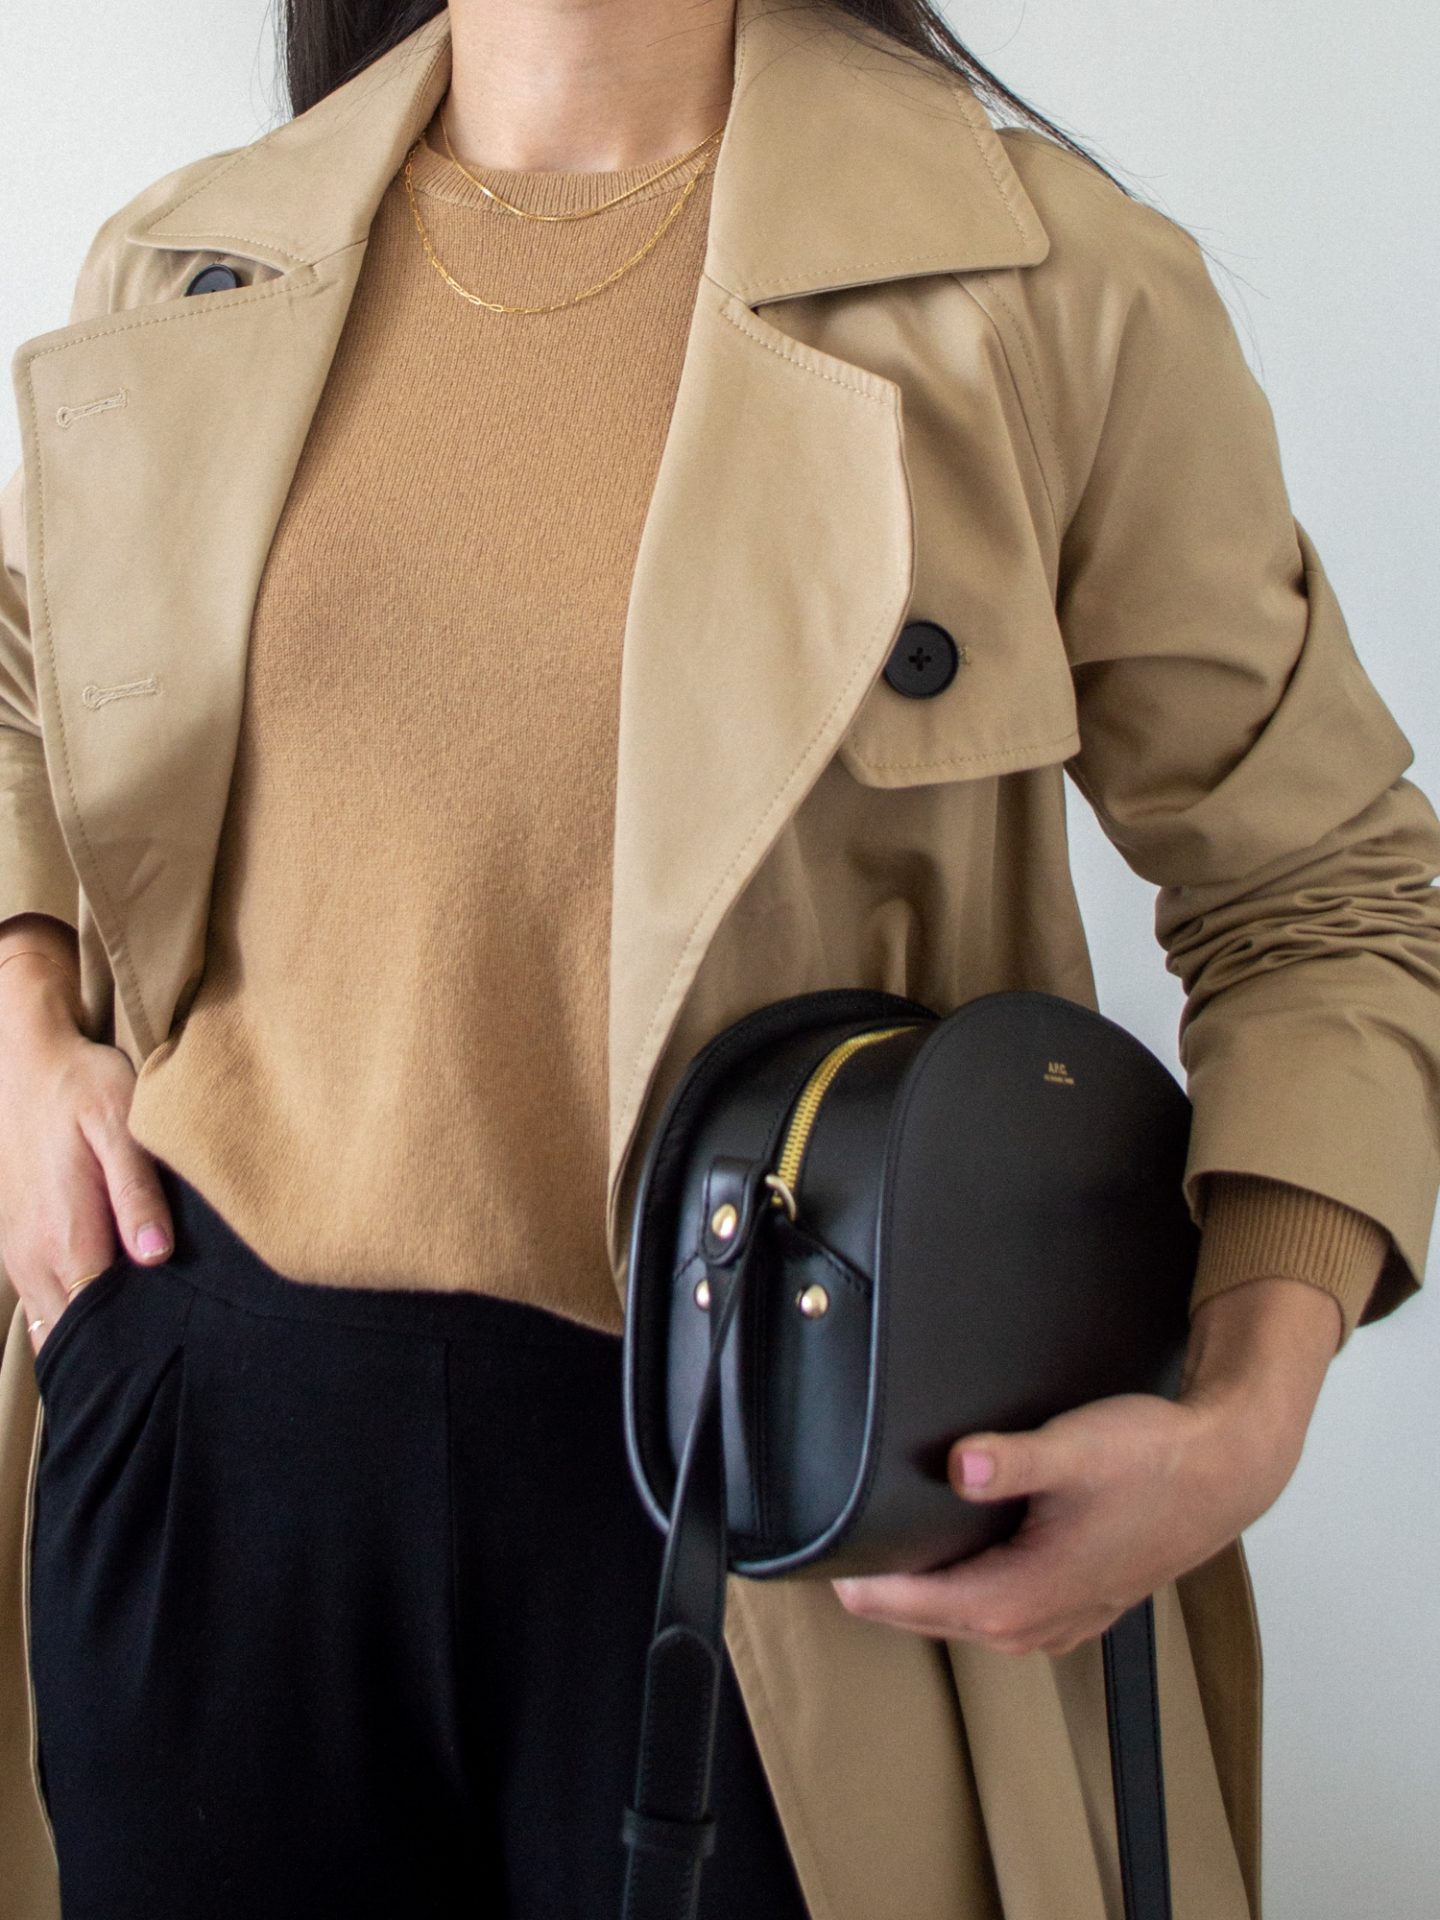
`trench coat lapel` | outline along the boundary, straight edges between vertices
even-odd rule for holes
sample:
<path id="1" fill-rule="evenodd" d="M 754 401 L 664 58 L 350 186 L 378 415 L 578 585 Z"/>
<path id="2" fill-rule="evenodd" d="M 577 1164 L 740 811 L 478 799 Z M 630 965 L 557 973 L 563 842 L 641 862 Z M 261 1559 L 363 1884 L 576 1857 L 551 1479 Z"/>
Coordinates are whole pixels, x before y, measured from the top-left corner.
<path id="1" fill-rule="evenodd" d="M 711 934 L 825 763 L 884 661 L 906 614 L 914 560 L 900 389 L 894 381 L 793 340 L 761 313 L 765 303 L 907 275 L 1035 263 L 1049 243 L 999 140 L 969 89 L 920 67 L 831 9 L 737 0 L 733 97 L 715 167 L 707 248 L 668 435 L 638 550 L 623 641 L 611 925 L 608 1243 L 623 1297 L 618 1188 L 652 1078 Z M 13 367 L 26 453 L 34 636 L 43 723 L 61 766 L 56 806 L 141 1055 L 164 1039 L 186 980 L 199 977 L 208 895 L 240 722 L 251 611 L 265 559 L 350 304 L 376 205 L 450 83 L 449 17 L 443 11 L 311 111 L 234 153 L 128 231 L 141 246 L 255 261 L 251 285 L 80 321 L 22 344 Z"/>
<path id="2" fill-rule="evenodd" d="M 26 348 L 16 379 L 27 442 L 28 527 L 32 633 L 42 725 L 64 771 L 54 790 L 62 831 L 115 971 L 116 986 L 141 1056 L 166 1037 L 179 986 L 201 965 L 206 908 L 240 722 L 251 610 L 265 558 L 344 317 L 360 261 L 352 252 L 253 287 L 69 329 Z"/>

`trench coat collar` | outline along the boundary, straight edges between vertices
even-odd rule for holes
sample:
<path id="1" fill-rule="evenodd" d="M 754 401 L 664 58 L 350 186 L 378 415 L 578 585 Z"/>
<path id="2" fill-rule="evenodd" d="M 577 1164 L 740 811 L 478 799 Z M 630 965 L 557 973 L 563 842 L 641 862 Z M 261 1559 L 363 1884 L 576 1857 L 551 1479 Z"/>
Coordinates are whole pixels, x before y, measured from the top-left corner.
<path id="1" fill-rule="evenodd" d="M 792 0 L 736 0 L 732 96 L 712 180 L 706 275 L 749 305 L 904 276 L 1038 263 L 1048 252 L 1048 237 L 988 117 L 966 82 L 922 66 L 891 41 L 831 5 L 795 5 Z M 306 112 L 220 162 L 201 181 L 135 224 L 125 236 L 141 245 L 243 254 L 283 269 L 312 263 L 364 239 L 384 191 L 450 85 L 451 49 L 449 11 L 443 11 Z"/>

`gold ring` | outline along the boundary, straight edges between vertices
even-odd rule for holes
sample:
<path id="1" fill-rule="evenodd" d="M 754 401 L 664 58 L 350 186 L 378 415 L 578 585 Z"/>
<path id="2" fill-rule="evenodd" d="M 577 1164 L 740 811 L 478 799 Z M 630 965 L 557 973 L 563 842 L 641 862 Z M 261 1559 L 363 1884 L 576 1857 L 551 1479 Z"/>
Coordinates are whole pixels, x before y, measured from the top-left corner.
<path id="1" fill-rule="evenodd" d="M 65 1284 L 65 1290 L 67 1294 L 72 1293 L 82 1286 L 97 1278 L 107 1270 L 105 1267 L 90 1275 L 83 1276 L 76 1280 Z"/>

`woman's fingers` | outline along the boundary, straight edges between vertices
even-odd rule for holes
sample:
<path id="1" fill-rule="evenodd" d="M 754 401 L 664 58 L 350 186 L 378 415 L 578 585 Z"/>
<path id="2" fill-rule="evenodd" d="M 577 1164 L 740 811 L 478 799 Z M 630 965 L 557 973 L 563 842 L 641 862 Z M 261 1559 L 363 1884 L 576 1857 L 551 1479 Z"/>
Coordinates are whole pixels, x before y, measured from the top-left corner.
<path id="1" fill-rule="evenodd" d="M 1214 1420 L 1156 1396 L 1128 1395 L 1108 1398 L 1057 1416 L 1031 1431 L 971 1434 L 958 1441 L 947 1456 L 952 1488 L 965 1500 L 1025 1499 L 1026 1508 L 1018 1530 L 1007 1539 L 947 1568 L 928 1573 L 867 1576 L 833 1583 L 843 1604 L 859 1615 L 936 1636 L 974 1639 L 1002 1652 L 1064 1652 L 1104 1631 L 1126 1608 L 1219 1548 L 1246 1523 L 1232 1496 L 1218 1497 L 1214 1460 L 1225 1444 Z M 967 1456 L 984 1455 L 991 1471 L 966 1480 Z"/>
<path id="2" fill-rule="evenodd" d="M 102 1198 L 89 1197 L 94 1181 L 93 1164 L 89 1181 L 81 1174 L 60 1188 L 52 1198 L 20 1260 L 7 1255 L 7 1267 L 25 1306 L 32 1351 L 37 1354 L 84 1285 L 113 1263 L 114 1232 Z"/>
<path id="3" fill-rule="evenodd" d="M 975 1434 L 955 1443 L 948 1455 L 949 1481 L 955 1492 L 978 1503 L 1020 1497 L 1061 1484 L 1074 1463 L 1066 1443 L 1043 1429 L 1007 1434 Z"/>
<path id="4" fill-rule="evenodd" d="M 946 1460 L 952 1490 L 969 1501 L 986 1502 L 1044 1492 L 1092 1494 L 1123 1481 L 1150 1482 L 1188 1467 L 1191 1422 L 1164 1399 L 1146 1394 L 1125 1394 L 1105 1398 L 1055 1416 L 1035 1429 L 1011 1432 L 975 1432 L 953 1443 Z"/>
<path id="5" fill-rule="evenodd" d="M 930 1573 L 878 1575 L 835 1582 L 837 1592 L 848 1608 L 859 1615 L 884 1619 L 887 1623 L 936 1636 L 976 1638 L 998 1647 L 1037 1624 L 1033 1618 L 1035 1595 L 1046 1586 L 1044 1560 L 1017 1535 L 966 1560 Z"/>
<path id="6" fill-rule="evenodd" d="M 114 1089 L 104 1088 L 82 1118 L 83 1129 L 104 1177 L 114 1221 L 124 1248 L 136 1262 L 154 1265 L 167 1258 L 173 1247 L 173 1225 L 153 1157 L 134 1140 L 127 1127 L 133 1075 L 122 1084 L 118 1078 Z"/>
<path id="7" fill-rule="evenodd" d="M 173 1245 L 173 1225 L 155 1161 L 129 1134 L 128 1117 L 136 1074 L 122 1051 L 90 1040 L 73 1025 L 37 1020 L 17 1023 L 0 1058 L 0 1135 L 14 1141 L 16 1150 L 0 1158 L 0 1259 L 23 1304 L 32 1350 L 36 1355 L 86 1283 L 115 1263 L 117 1234 L 127 1256 L 150 1266 L 168 1257 Z"/>
<path id="8" fill-rule="evenodd" d="M 1082 1536 L 1084 1515 L 1046 1513 L 1053 1496 L 1044 1495 L 1015 1535 L 960 1562 L 929 1573 L 872 1576 L 833 1583 L 843 1604 L 855 1614 L 935 1637 L 971 1640 L 1003 1653 L 1064 1652 L 1104 1631 L 1127 1607 L 1157 1584 L 1125 1564 L 1124 1554 L 1106 1555 L 1104 1567 L 1095 1567 Z"/>
<path id="9" fill-rule="evenodd" d="M 947 1459 L 950 1484 L 956 1493 L 974 1502 L 990 1502 L 1081 1485 L 1088 1480 L 1098 1436 L 1092 1428 L 1065 1413 L 1034 1429 L 1011 1432 L 976 1432 L 952 1444 Z"/>

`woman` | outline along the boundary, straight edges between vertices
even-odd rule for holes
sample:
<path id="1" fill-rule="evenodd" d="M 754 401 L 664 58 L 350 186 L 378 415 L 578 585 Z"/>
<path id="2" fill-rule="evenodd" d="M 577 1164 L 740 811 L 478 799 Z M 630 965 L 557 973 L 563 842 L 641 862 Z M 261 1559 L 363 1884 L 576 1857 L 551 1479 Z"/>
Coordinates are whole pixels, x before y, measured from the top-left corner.
<path id="1" fill-rule="evenodd" d="M 626 1233 L 643 1141 L 694 1048 L 750 1006 L 822 985 L 883 985 L 943 1008 L 1004 985 L 1095 997 L 1064 848 L 1065 771 L 1158 897 L 1156 931 L 1187 992 L 1184 1056 L 1195 1115 L 1185 1193 L 1204 1232 L 1182 1398 L 1103 1401 L 1029 1434 L 967 1436 L 950 1460 L 957 1498 L 1032 1497 L 1017 1542 L 938 1575 L 734 1585 L 715 1791 L 721 1826 L 699 1910 L 839 1920 L 1119 1914 L 1097 1635 L 1134 1599 L 1156 1592 L 1177 1911 L 1240 1920 L 1258 1909 L 1258 1649 L 1238 1535 L 1285 1486 L 1336 1346 L 1419 1287 L 1435 1193 L 1440 827 L 1285 498 L 1269 415 L 1192 241 L 1043 128 L 997 133 L 920 0 L 860 12 L 763 0 L 632 0 L 568 13 L 514 0 L 314 9 L 295 0 L 290 124 L 157 180 L 102 226 L 82 267 L 70 321 L 14 356 L 27 463 L 3 496 L 0 1251 L 16 1297 L 0 1386 L 0 1483 L 11 1488 L 27 1684 L 6 1699 L 5 1918 L 210 1914 L 459 1914 L 480 1898 L 547 1920 L 617 1912 L 639 1688 L 661 1545 L 630 1488 L 618 1421 Z"/>

